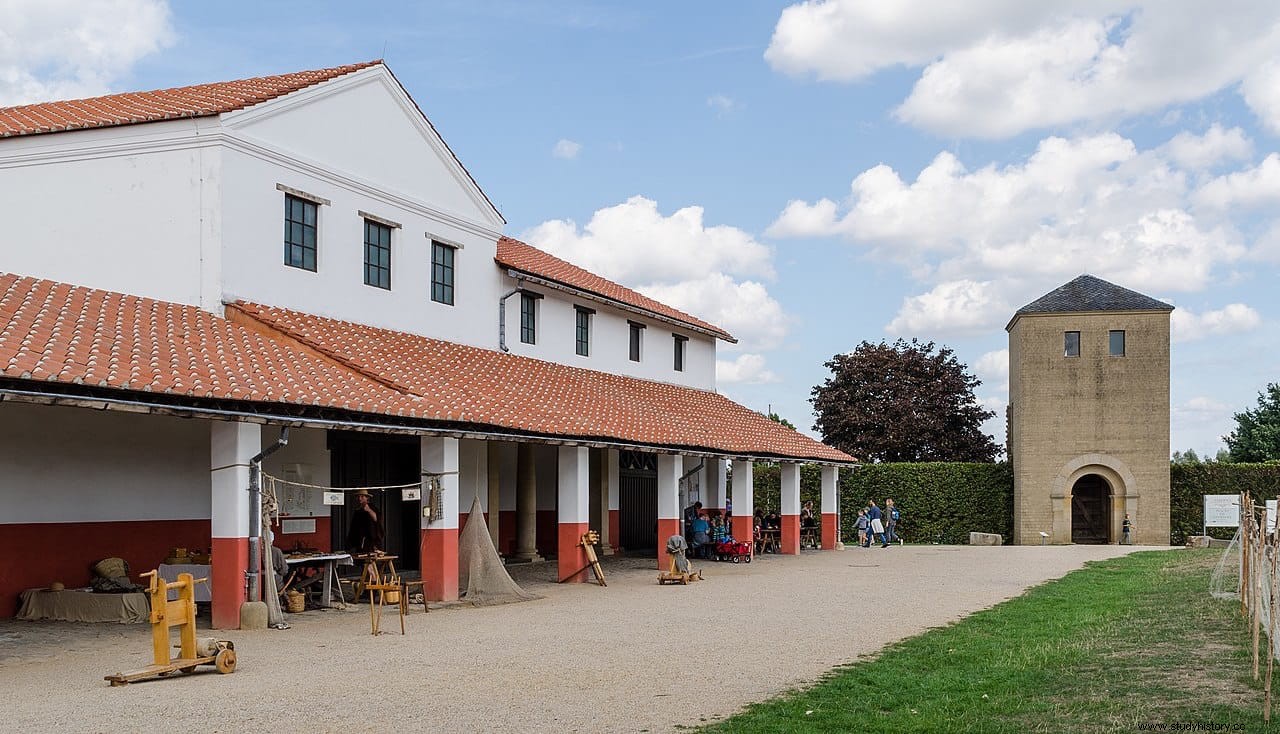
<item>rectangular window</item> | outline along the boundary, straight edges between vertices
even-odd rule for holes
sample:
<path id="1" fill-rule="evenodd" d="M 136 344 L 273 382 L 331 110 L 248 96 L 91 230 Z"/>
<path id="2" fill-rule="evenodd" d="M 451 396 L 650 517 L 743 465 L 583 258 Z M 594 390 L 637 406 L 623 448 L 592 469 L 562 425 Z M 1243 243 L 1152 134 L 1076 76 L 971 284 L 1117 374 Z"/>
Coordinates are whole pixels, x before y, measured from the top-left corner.
<path id="1" fill-rule="evenodd" d="M 677 334 L 673 334 L 674 342 L 674 367 L 675 371 L 684 371 L 685 363 L 686 349 L 688 338 Z"/>
<path id="2" fill-rule="evenodd" d="M 455 249 L 442 243 L 433 241 L 432 246 L 432 269 L 431 300 L 448 305 L 454 305 L 454 267 Z"/>
<path id="3" fill-rule="evenodd" d="M 576 324 L 575 342 L 576 354 L 582 356 L 589 356 L 590 348 L 591 325 L 593 310 L 579 306 L 575 306 Z"/>
<path id="4" fill-rule="evenodd" d="M 521 342 L 528 344 L 536 344 L 536 305 L 538 298 L 536 294 L 526 293 L 521 293 L 520 309 L 521 319 Z"/>
<path id="5" fill-rule="evenodd" d="M 317 268 L 317 204 L 292 195 L 285 195 L 284 263 L 289 266 L 316 272 Z"/>
<path id="6" fill-rule="evenodd" d="M 389 290 L 391 289 L 391 227 L 366 219 L 364 239 L 364 284 Z"/>
<path id="7" fill-rule="evenodd" d="M 1064 333 L 1064 357 L 1080 357 L 1080 331 L 1068 331 Z"/>
<path id="8" fill-rule="evenodd" d="M 629 321 L 629 357 L 631 361 L 640 362 L 642 355 L 642 335 L 646 325 L 639 323 Z"/>
<path id="9" fill-rule="evenodd" d="M 1125 344 L 1125 330 L 1111 330 L 1109 333 L 1109 356 L 1125 356 L 1126 345 Z"/>

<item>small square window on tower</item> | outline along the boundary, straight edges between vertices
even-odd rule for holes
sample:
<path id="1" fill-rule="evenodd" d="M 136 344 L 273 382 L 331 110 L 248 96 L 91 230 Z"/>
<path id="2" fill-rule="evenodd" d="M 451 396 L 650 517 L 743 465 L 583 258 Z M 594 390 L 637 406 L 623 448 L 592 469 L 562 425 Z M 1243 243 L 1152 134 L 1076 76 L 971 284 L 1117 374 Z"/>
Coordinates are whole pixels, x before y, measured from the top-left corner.
<path id="1" fill-rule="evenodd" d="M 1111 330 L 1109 333 L 1109 356 L 1125 356 L 1126 351 L 1125 334 L 1125 330 Z"/>
<path id="2" fill-rule="evenodd" d="M 1064 357 L 1080 357 L 1080 331 L 1066 331 L 1064 334 Z"/>

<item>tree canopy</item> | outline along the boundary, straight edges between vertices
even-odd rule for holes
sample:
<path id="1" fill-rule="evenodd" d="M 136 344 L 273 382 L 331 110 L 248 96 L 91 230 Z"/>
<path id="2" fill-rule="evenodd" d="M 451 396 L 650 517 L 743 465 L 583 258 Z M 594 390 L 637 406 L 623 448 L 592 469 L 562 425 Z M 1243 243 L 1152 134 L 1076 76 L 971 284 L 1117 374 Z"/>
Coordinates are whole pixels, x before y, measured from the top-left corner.
<path id="1" fill-rule="evenodd" d="M 954 355 L 948 347 L 899 339 L 894 344 L 862 342 L 852 352 L 836 355 L 824 365 L 833 373 L 824 383 L 813 388 L 811 401 L 818 416 L 814 428 L 821 433 L 825 442 L 865 461 L 898 462 L 946 461 L 993 462 L 1002 451 L 981 429 L 982 422 L 996 415 L 980 406 L 973 392 L 981 383 Z"/>
<path id="2" fill-rule="evenodd" d="M 1270 383 L 1258 394 L 1257 408 L 1234 414 L 1236 429 L 1223 438 L 1233 462 L 1260 462 L 1280 460 L 1280 384 Z"/>

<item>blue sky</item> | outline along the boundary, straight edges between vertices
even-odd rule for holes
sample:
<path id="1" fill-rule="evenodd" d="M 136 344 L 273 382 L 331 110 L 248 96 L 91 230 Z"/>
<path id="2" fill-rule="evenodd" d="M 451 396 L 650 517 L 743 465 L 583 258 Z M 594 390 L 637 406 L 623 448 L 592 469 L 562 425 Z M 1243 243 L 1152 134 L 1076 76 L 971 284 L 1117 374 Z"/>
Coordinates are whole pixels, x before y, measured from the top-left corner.
<path id="1" fill-rule="evenodd" d="M 721 324 L 743 340 L 721 354 L 720 391 L 756 409 L 772 408 L 806 430 L 812 423 L 808 392 L 827 375 L 822 362 L 864 340 L 918 337 L 952 346 L 984 381 L 978 395 L 1001 415 L 987 426 L 1003 442 L 1005 324 L 1014 309 L 1085 271 L 1175 304 L 1172 389 L 1172 448 L 1214 453 L 1232 420 L 1277 373 L 1280 168 L 1280 10 L 1272 4 L 1084 0 L 1041 5 L 1021 0 L 779 3 L 737 2 L 616 4 L 566 2 L 200 3 L 129 0 L 78 3 L 17 0 L 0 9 L 0 22 L 14 41 L 0 47 L 0 105 L 189 84 L 323 67 L 383 57 L 510 223 L 506 232 Z"/>

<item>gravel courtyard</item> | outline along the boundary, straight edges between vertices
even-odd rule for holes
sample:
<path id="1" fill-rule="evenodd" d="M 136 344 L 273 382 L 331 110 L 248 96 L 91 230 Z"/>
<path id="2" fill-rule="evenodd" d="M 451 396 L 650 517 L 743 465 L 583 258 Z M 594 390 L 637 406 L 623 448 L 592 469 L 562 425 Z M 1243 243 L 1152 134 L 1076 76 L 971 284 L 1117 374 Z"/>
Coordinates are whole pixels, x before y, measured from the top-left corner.
<path id="1" fill-rule="evenodd" d="M 701 562 L 707 580 L 687 586 L 658 587 L 651 559 L 605 558 L 609 586 L 552 584 L 553 563 L 518 570 L 517 580 L 546 599 L 502 607 L 411 610 L 405 637 L 392 610 L 383 617 L 384 635 L 371 637 L 367 607 L 289 615 L 292 630 L 216 633 L 235 642 L 240 665 L 232 676 L 212 672 L 110 688 L 102 676 L 150 663 L 149 625 L 118 626 L 0 621 L 0 688 L 7 698 L 0 731 L 92 731 L 309 732 L 423 730 L 434 731 L 663 732 L 725 717 L 747 704 L 815 680 L 834 666 L 875 651 L 887 643 L 960 618 L 1097 559 L 1119 556 L 1137 548 L 1112 546 L 1020 547 L 906 546 L 762 557 L 750 565 Z"/>

